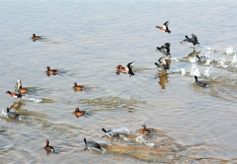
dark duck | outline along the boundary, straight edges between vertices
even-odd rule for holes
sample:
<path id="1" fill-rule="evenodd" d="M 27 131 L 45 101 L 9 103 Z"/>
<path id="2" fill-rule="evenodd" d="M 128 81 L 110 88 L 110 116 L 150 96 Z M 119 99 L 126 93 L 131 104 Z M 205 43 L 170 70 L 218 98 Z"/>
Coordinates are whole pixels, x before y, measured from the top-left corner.
<path id="1" fill-rule="evenodd" d="M 171 31 L 170 31 L 168 26 L 169 22 L 167 21 L 161 26 L 155 26 L 163 32 L 171 33 Z"/>
<path id="2" fill-rule="evenodd" d="M 31 35 L 33 36 L 31 37 L 34 42 L 37 40 L 41 40 L 43 38 L 41 36 L 37 36 L 35 33 Z"/>
<path id="3" fill-rule="evenodd" d="M 100 144 L 96 143 L 98 142 L 92 141 L 87 141 L 85 137 L 84 139 L 85 145 L 86 146 L 84 150 L 87 151 L 85 150 L 93 149 L 98 150 L 102 150 Z"/>
<path id="4" fill-rule="evenodd" d="M 46 146 L 45 144 L 44 148 L 47 153 L 47 154 L 52 153 L 56 152 L 55 151 L 54 147 L 49 145 L 49 140 L 46 140 Z"/>
<path id="5" fill-rule="evenodd" d="M 195 80 L 195 82 L 198 86 L 202 87 L 206 87 L 207 85 L 208 84 L 204 81 L 202 81 L 198 80 L 198 77 L 196 76 L 194 76 Z"/>
<path id="6" fill-rule="evenodd" d="M 194 49 L 196 45 L 199 44 L 200 44 L 196 35 L 192 34 L 191 33 L 191 37 L 187 37 L 189 36 L 185 35 L 185 40 L 184 38 L 183 42 L 188 42 L 193 44 L 194 45 Z"/>
<path id="7" fill-rule="evenodd" d="M 146 126 L 147 125 L 143 125 L 142 134 L 142 135 L 147 136 L 149 136 L 151 132 Z"/>
<path id="8" fill-rule="evenodd" d="M 74 85 L 73 88 L 75 92 L 78 92 L 83 90 L 84 88 L 84 86 L 82 85 L 80 85 L 75 82 L 74 81 Z"/>
<path id="9" fill-rule="evenodd" d="M 45 68 L 47 68 L 46 72 L 47 76 L 53 75 L 57 75 L 58 71 L 57 69 L 52 69 L 48 66 Z"/>
<path id="10" fill-rule="evenodd" d="M 167 55 L 171 55 L 170 52 L 170 43 L 165 43 L 165 44 L 159 47 L 157 47 L 157 51 L 159 51 L 163 54 L 169 56 Z"/>

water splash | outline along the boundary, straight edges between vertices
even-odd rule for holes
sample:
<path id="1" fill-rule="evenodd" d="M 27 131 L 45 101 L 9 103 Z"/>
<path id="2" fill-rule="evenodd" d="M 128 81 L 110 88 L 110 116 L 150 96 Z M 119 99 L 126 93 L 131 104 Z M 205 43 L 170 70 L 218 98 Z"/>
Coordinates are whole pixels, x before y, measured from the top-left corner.
<path id="1" fill-rule="evenodd" d="M 29 97 L 30 98 L 27 97 L 22 98 L 25 100 L 32 101 L 38 103 L 42 102 L 43 100 L 41 98 L 37 98 Z"/>
<path id="2" fill-rule="evenodd" d="M 225 49 L 225 54 L 227 55 L 234 54 L 235 53 L 233 48 L 231 47 L 229 47 Z"/>
<path id="3" fill-rule="evenodd" d="M 190 75 L 193 76 L 200 76 L 200 74 L 199 69 L 198 69 L 196 64 L 192 64 L 192 66 L 190 70 Z"/>
<path id="4" fill-rule="evenodd" d="M 136 142 L 143 144 L 147 145 L 145 146 L 154 147 L 155 145 L 155 143 L 152 143 L 150 142 L 142 136 L 138 136 L 137 138 L 136 136 L 136 140 L 135 138 Z"/>
<path id="5" fill-rule="evenodd" d="M 185 69 L 184 68 L 180 68 L 180 71 L 181 75 L 185 75 L 186 73 Z"/>
<path id="6" fill-rule="evenodd" d="M 237 56 L 236 51 L 233 57 L 231 62 L 232 64 L 236 64 L 237 62 Z"/>
<path id="7" fill-rule="evenodd" d="M 204 72 L 204 76 L 209 77 L 210 75 L 210 67 L 207 67 L 206 71 L 205 69 Z"/>

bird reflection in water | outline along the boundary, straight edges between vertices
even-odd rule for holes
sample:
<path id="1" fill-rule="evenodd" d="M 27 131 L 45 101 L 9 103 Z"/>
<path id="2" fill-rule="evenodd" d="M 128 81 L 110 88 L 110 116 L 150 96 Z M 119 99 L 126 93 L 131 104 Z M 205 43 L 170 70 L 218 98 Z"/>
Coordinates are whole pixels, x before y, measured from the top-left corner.
<path id="1" fill-rule="evenodd" d="M 159 80 L 159 84 L 163 90 L 164 88 L 165 90 L 166 86 L 167 82 L 168 84 L 168 73 L 166 72 L 159 72 L 158 74 Z"/>

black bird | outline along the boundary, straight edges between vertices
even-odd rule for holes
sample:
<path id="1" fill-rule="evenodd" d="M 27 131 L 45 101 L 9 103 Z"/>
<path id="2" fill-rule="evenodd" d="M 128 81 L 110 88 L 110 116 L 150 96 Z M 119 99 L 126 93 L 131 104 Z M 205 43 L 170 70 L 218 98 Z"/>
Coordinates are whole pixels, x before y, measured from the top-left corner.
<path id="1" fill-rule="evenodd" d="M 133 64 L 134 66 L 134 62 L 134 61 L 127 64 L 128 72 L 128 73 L 130 77 L 134 75 L 134 72 L 132 70 Z"/>
<path id="2" fill-rule="evenodd" d="M 207 83 L 203 81 L 199 81 L 197 76 L 194 76 L 195 80 L 195 82 L 198 86 L 202 87 L 206 87 L 207 85 Z"/>
<path id="3" fill-rule="evenodd" d="M 168 27 L 169 22 L 167 21 L 161 26 L 155 26 L 158 28 L 162 31 L 164 32 L 171 33 L 171 32 Z"/>
<path id="4" fill-rule="evenodd" d="M 86 146 L 84 150 L 84 151 L 89 150 L 89 147 L 91 149 L 92 148 L 100 150 L 102 150 L 100 144 L 99 144 L 94 141 L 87 141 L 85 137 L 84 139 L 85 145 Z"/>
<path id="5" fill-rule="evenodd" d="M 7 114 L 8 118 L 14 119 L 18 119 L 20 115 L 14 112 L 10 111 L 10 108 L 7 107 Z"/>
<path id="6" fill-rule="evenodd" d="M 158 49 L 162 54 L 167 55 L 171 55 L 170 52 L 170 43 L 166 43 L 160 47 L 157 47 L 157 51 Z"/>
<path id="7" fill-rule="evenodd" d="M 153 63 L 159 68 L 163 70 L 167 70 L 171 67 L 170 66 L 171 61 L 169 57 L 163 57 L 159 58 L 158 62 Z"/>
<path id="8" fill-rule="evenodd" d="M 52 152 L 55 153 L 55 151 L 54 147 L 49 145 L 49 140 L 46 140 L 46 146 L 45 144 L 44 148 L 47 153 L 48 154 Z"/>
<path id="9" fill-rule="evenodd" d="M 194 46 L 201 43 L 198 42 L 197 36 L 193 34 L 192 33 L 190 39 L 186 34 L 185 36 L 185 40 L 184 38 L 183 42 L 187 42 L 192 43 Z"/>

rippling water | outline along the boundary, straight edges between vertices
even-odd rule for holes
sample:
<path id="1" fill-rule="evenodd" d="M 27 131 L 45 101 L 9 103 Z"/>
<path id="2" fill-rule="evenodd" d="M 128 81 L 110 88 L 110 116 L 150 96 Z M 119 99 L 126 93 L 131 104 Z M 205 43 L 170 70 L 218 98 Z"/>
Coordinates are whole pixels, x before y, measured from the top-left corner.
<path id="1" fill-rule="evenodd" d="M 236 15 L 237 2 L 231 0 L 215 1 L 157 1 L 153 0 L 145 1 L 114 1 L 97 0 L 91 1 L 32 1 L 28 0 L 18 1 L 1 0 L 0 5 L 0 29 L 1 42 L 0 46 L 1 54 L 0 66 L 1 70 L 0 101 L 2 115 L 0 121 L 0 163 L 74 163 L 79 161 L 85 163 L 132 163 L 152 161 L 163 163 L 206 163 L 237 162 L 236 128 L 237 124 L 237 65 L 235 52 L 237 48 Z M 154 64 L 162 55 L 154 49 L 166 42 L 171 42 L 172 63 L 168 73 L 159 73 Z M 210 60 L 207 65 L 199 63 L 186 57 L 193 51 L 188 44 L 179 44 L 185 36 L 192 33 L 196 34 L 201 44 L 199 48 L 200 56 L 206 55 Z M 24 86 L 29 88 L 30 92 L 19 102 L 14 102 L 5 92 L 9 90 L 13 91 L 15 83 L 19 77 L 22 81 Z M 125 127 L 129 129 L 130 133 L 127 139 L 109 140 L 103 137 L 102 127 L 108 129 Z M 115 66 L 119 64 L 125 65 L 130 61 L 135 61 L 134 69 L 135 75 L 130 78 L 127 74 L 115 75 Z M 83 137 L 102 143 L 103 152 L 85 151 Z M 19 122 L 4 118 L 5 109 L 11 106 L 21 115 Z M 153 129 L 152 136 L 144 139 L 136 132 L 144 124 Z M 162 33 L 154 27 L 161 24 L 166 20 L 170 21 L 171 34 Z M 207 88 L 201 88 L 195 85 L 193 75 L 198 74 L 209 83 Z M 56 153 L 48 156 L 43 148 L 46 138 L 55 147 Z M 59 69 L 62 73 L 56 76 L 45 76 L 46 65 Z M 86 90 L 79 92 L 74 92 L 72 86 L 75 81 L 86 86 Z M 73 111 L 77 107 L 87 112 L 85 116 L 78 118 L 73 115 Z M 43 41 L 32 42 L 30 38 L 33 33 L 46 37 Z M 148 143 L 154 144 L 152 147 Z"/>

